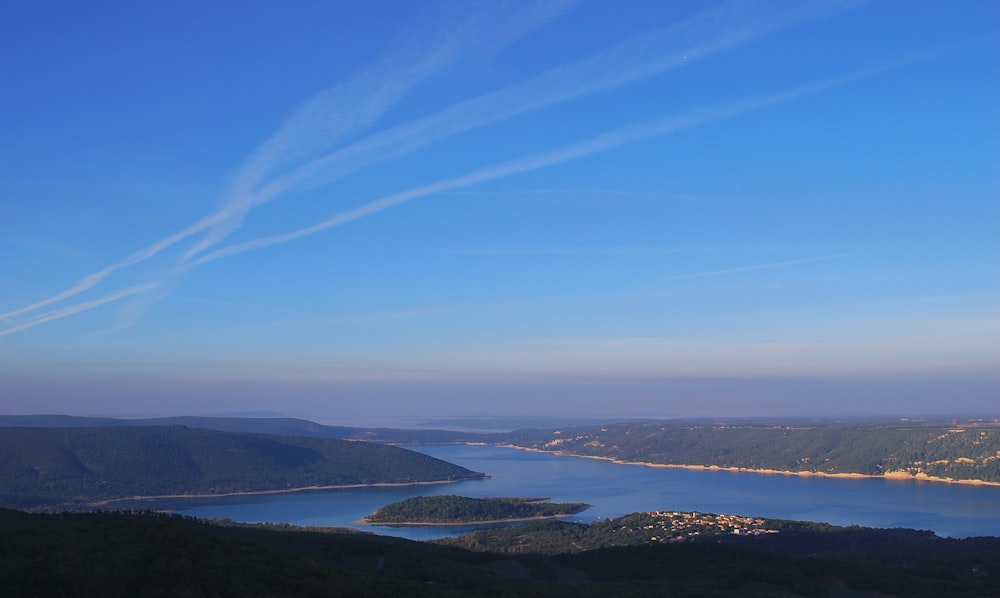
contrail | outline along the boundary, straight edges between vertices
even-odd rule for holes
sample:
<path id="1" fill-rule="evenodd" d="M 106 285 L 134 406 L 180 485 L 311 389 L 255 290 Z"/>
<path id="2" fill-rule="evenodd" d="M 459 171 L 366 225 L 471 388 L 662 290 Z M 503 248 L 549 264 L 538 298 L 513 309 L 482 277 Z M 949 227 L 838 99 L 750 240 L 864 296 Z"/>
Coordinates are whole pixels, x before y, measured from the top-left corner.
<path id="1" fill-rule="evenodd" d="M 124 268 L 149 259 L 165 249 L 190 236 L 205 229 L 221 217 L 217 215 L 212 215 L 202 219 L 185 229 L 167 237 L 131 255 L 125 259 L 81 279 L 73 286 L 58 294 L 35 303 L 0 315 L 4 319 L 27 313 L 87 291 L 115 272 Z"/>
<path id="2" fill-rule="evenodd" d="M 274 180 L 259 190 L 252 200 L 254 206 L 264 204 L 298 186 L 316 187 L 380 162 L 408 154 L 434 142 L 579 97 L 612 90 L 678 68 L 690 65 L 724 51 L 745 45 L 775 31 L 833 15 L 859 6 L 864 2 L 846 2 L 774 5 L 762 12 L 760 6 L 739 2 L 727 2 L 717 8 L 702 12 L 679 23 L 634 37 L 581 61 L 557 68 L 524 82 L 447 108 L 433 115 L 375 134 L 352 145 L 311 161 Z"/>
<path id="3" fill-rule="evenodd" d="M 486 5 L 484 10 L 461 22 L 437 26 L 451 35 L 414 64 L 395 65 L 390 64 L 368 69 L 354 76 L 346 83 L 327 89 L 305 102 L 251 157 L 235 176 L 229 193 L 230 197 L 219 210 L 224 216 L 222 222 L 212 228 L 207 236 L 187 251 L 181 261 L 187 260 L 224 240 L 241 225 L 244 218 L 253 208 L 274 198 L 277 194 L 272 192 L 262 193 L 254 190 L 277 166 L 335 145 L 347 134 L 370 127 L 392 106 L 413 89 L 459 60 L 462 53 L 482 44 L 503 47 L 567 10 L 575 0 L 556 0 L 546 3 L 534 2 L 521 9 L 491 41 L 489 31 L 483 28 L 498 26 L 494 13 L 509 10 L 501 6 Z M 402 54 L 418 54 L 411 50 Z"/>
<path id="4" fill-rule="evenodd" d="M 347 148 L 304 164 L 255 193 L 254 188 L 275 166 L 327 144 L 353 130 L 371 124 L 412 86 L 451 62 L 461 43 L 452 41 L 435 48 L 428 57 L 409 66 L 388 65 L 381 74 L 370 69 L 309 99 L 263 144 L 234 177 L 227 202 L 214 213 L 115 264 L 87 276 L 57 295 L 0 315 L 0 318 L 20 315 L 72 297 L 90 289 L 115 272 L 148 259 L 189 237 L 211 228 L 209 234 L 186 252 L 184 262 L 228 237 L 252 208 L 275 198 L 296 185 L 322 174 L 330 180 L 383 160 L 409 153 L 429 143 L 510 117 L 587 94 L 609 90 L 752 41 L 770 32 L 850 9 L 863 2 L 806 4 L 792 3 L 790 9 L 768 11 L 748 14 L 748 3 L 729 2 L 679 23 L 629 40 L 585 60 L 549 72 L 527 82 L 455 106 L 430 117 L 380 133 Z M 537 10 L 495 45 L 502 46 L 568 9 L 569 2 L 556 2 Z M 341 104 L 356 105 L 351 118 L 331 118 Z M 392 152 L 378 154 L 379 149 L 396 145 Z M 328 137 L 316 139 L 314 130 L 324 131 Z M 678 38 L 689 43 L 678 47 Z M 384 85 L 369 82 L 389 80 Z M 712 34 L 706 41 L 705 30 Z"/>
<path id="5" fill-rule="evenodd" d="M 394 206 L 429 194 L 451 190 L 542 168 L 606 150 L 629 143 L 666 134 L 671 132 L 765 108 L 815 94 L 890 70 L 929 59 L 958 49 L 995 41 L 990 39 L 972 41 L 891 62 L 820 82 L 797 87 L 787 91 L 730 104 L 718 108 L 695 111 L 680 117 L 659 120 L 621 128 L 598 136 L 590 140 L 560 149 L 482 169 L 469 174 L 394 194 L 333 216 L 306 228 L 282 234 L 265 237 L 212 252 L 195 261 L 177 266 L 176 274 L 211 261 L 249 251 L 294 240 L 377 213 Z M 86 284 L 88 289 L 115 270 L 145 259 L 175 242 L 178 237 L 188 236 L 191 230 L 214 217 L 210 216 L 189 228 L 159 242 L 119 263 L 82 280 L 73 290 Z M 6 317 L 12 314 L 20 314 L 78 293 L 67 291 L 57 296 L 0 317 Z M 72 306 L 58 312 L 52 312 L 45 322 L 83 311 Z M 33 320 L 26 324 L 4 331 L 0 336 L 36 325 L 42 321 Z"/>
<path id="6" fill-rule="evenodd" d="M 158 286 L 157 282 L 152 282 L 126 288 L 101 298 L 67 307 L 62 309 L 42 314 L 28 321 L 13 327 L 0 331 L 0 336 L 4 336 L 31 328 L 40 324 L 59 319 L 98 307 L 107 303 L 119 300 L 128 296 L 150 290 Z"/>
<path id="7" fill-rule="evenodd" d="M 709 109 L 699 110 L 677 117 L 642 123 L 617 129 L 583 142 L 545 153 L 527 157 L 486 168 L 461 176 L 418 187 L 381 198 L 350 210 L 345 211 L 303 229 L 257 239 L 212 252 L 193 262 L 194 266 L 237 254 L 302 238 L 376 213 L 423 196 L 502 178 L 573 160 L 635 142 L 773 106 L 825 91 L 915 61 L 903 60 L 853 73 L 821 82 L 801 86 L 785 91 Z"/>
<path id="8" fill-rule="evenodd" d="M 717 270 L 668 276 L 663 279 L 664 281 L 692 279 L 717 276 L 748 271 L 777 268 L 842 258 L 847 257 L 852 254 L 846 253 L 810 258 L 758 264 Z"/>
<path id="9" fill-rule="evenodd" d="M 452 27 L 441 27 L 444 32 L 460 31 L 460 38 L 445 38 L 423 58 L 410 65 L 383 64 L 383 70 L 369 69 L 354 77 L 347 83 L 332 87 L 307 100 L 248 160 L 235 176 L 229 193 L 231 197 L 222 207 L 185 228 L 160 240 L 122 260 L 84 277 L 62 292 L 29 305 L 1 314 L 0 319 L 22 315 L 88 291 L 115 272 L 149 259 L 178 243 L 203 231 L 210 230 L 209 235 L 187 253 L 191 255 L 219 242 L 239 226 L 239 222 L 256 201 L 251 188 L 274 167 L 287 160 L 332 143 L 337 138 L 358 128 L 371 125 L 379 116 L 413 87 L 452 63 L 459 53 L 478 40 L 492 13 L 488 11 L 467 19 L 467 23 L 451 23 Z M 572 0 L 557 0 L 544 4 L 533 3 L 506 32 L 506 38 L 491 40 L 493 46 L 503 46 L 568 9 L 572 4 Z M 343 120 L 340 105 L 346 103 L 353 107 L 352 118 Z M 328 136 L 320 139 L 312 138 L 314 128 L 325 131 Z"/>

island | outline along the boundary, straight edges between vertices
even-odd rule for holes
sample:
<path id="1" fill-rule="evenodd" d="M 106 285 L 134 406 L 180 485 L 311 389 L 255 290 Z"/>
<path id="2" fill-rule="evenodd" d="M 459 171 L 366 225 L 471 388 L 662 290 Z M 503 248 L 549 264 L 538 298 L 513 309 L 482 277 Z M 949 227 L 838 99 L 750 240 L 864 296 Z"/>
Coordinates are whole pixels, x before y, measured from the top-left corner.
<path id="1" fill-rule="evenodd" d="M 362 519 L 360 523 L 374 525 L 412 526 L 502 523 L 568 517 L 592 506 L 585 503 L 551 503 L 549 498 L 526 497 L 471 498 L 452 495 L 420 496 L 383 506 L 371 515 Z"/>

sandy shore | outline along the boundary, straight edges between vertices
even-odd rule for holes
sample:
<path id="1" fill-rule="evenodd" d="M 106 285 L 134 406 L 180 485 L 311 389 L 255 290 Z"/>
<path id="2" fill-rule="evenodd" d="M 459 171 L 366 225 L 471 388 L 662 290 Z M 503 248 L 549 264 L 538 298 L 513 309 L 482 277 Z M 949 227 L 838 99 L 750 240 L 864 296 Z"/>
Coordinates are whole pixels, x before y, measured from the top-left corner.
<path id="1" fill-rule="evenodd" d="M 443 480 L 441 481 L 411 482 L 405 483 L 378 483 L 296 487 L 292 488 L 254 491 L 244 491 L 224 493 L 183 494 L 134 496 L 99 500 L 87 503 L 87 506 L 104 506 L 115 502 L 172 499 L 187 499 L 210 498 L 280 494 L 315 491 L 358 488 L 381 487 L 397 487 L 448 484 L 466 480 Z"/>
<path id="2" fill-rule="evenodd" d="M 547 454 L 607 461 L 617 464 L 661 468 L 683 469 L 705 471 L 724 471 L 756 474 L 859 479 L 864 478 L 878 478 L 904 480 L 915 480 L 945 483 L 984 486 L 1000 486 L 1000 483 L 980 480 L 960 480 L 930 476 L 922 473 L 914 475 L 903 471 L 894 471 L 879 475 L 855 473 L 834 473 L 764 469 L 755 469 L 735 467 L 723 467 L 715 465 L 698 465 L 666 464 L 643 462 L 626 461 L 610 457 L 580 455 L 563 451 L 550 451 L 512 445 L 502 444 L 496 446 L 500 447 Z"/>

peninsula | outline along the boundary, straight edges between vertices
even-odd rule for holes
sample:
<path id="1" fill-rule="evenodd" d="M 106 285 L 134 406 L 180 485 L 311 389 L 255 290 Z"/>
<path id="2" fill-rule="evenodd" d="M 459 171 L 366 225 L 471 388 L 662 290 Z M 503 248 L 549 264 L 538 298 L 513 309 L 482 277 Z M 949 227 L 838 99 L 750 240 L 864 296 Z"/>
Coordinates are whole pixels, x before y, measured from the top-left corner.
<path id="1" fill-rule="evenodd" d="M 486 477 L 480 473 L 407 449 L 370 442 L 226 432 L 177 426 L 143 426 L 135 427 L 43 428 L 0 428 L 0 506 L 23 508 L 80 508 L 148 497 L 188 497 L 287 492 L 328 488 L 449 482 Z"/>
<path id="2" fill-rule="evenodd" d="M 488 439 L 495 445 L 558 454 L 609 460 L 618 463 L 649 466 L 809 476 L 846 477 L 878 477 L 969 484 L 1000 485 L 1000 422 L 993 420 L 952 421 L 947 423 L 900 420 L 895 422 L 761 421 L 730 420 L 621 423 L 547 430 L 529 429 L 494 435 Z"/>

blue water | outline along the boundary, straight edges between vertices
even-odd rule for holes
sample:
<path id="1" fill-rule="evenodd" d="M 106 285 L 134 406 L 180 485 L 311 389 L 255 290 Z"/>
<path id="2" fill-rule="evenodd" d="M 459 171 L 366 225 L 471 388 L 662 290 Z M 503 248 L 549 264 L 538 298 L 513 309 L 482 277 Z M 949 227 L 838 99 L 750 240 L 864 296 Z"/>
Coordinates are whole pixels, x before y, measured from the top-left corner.
<path id="1" fill-rule="evenodd" d="M 557 502 L 584 502 L 594 506 L 570 519 L 585 522 L 637 512 L 655 510 L 697 511 L 879 527 L 901 527 L 930 530 L 949 537 L 1000 536 L 1000 487 L 975 486 L 903 480 L 822 478 L 644 467 L 486 446 L 451 445 L 408 447 L 492 476 L 488 479 L 430 486 L 349 489 L 269 495 L 143 502 L 144 508 L 162 508 L 201 518 L 226 518 L 243 522 L 284 522 L 304 526 L 344 526 L 420 540 L 467 533 L 477 526 L 433 527 L 403 527 L 365 526 L 355 523 L 382 505 L 419 495 L 456 494 L 473 497 L 494 496 L 546 496 Z"/>

